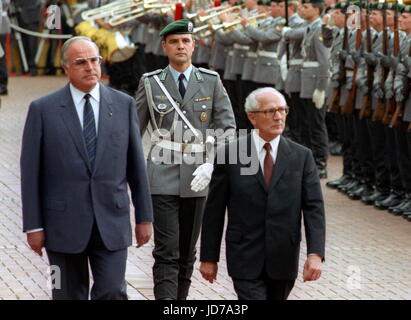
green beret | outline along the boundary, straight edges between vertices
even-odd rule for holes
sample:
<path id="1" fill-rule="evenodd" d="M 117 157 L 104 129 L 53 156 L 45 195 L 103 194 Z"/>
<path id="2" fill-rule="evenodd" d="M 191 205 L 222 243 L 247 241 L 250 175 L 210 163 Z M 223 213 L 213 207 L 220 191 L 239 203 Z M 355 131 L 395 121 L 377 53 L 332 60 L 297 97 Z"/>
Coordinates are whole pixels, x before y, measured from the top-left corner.
<path id="1" fill-rule="evenodd" d="M 302 0 L 301 4 L 302 3 L 303 4 L 307 3 L 316 4 L 324 4 L 324 0 Z"/>
<path id="2" fill-rule="evenodd" d="M 389 10 L 395 10 L 393 11 L 397 10 L 399 11 L 401 10 L 401 6 L 403 5 L 395 3 L 390 2 L 392 3 L 386 3 L 386 9 Z"/>
<path id="3" fill-rule="evenodd" d="M 369 9 L 372 10 L 379 10 L 381 11 L 385 9 L 385 3 L 381 3 L 375 2 L 377 3 L 369 3 Z"/>
<path id="4" fill-rule="evenodd" d="M 180 20 L 174 21 L 169 24 L 160 31 L 159 35 L 163 37 L 164 37 L 171 34 L 192 34 L 193 32 L 193 23 L 190 21 L 186 19 L 182 19 Z"/>
<path id="5" fill-rule="evenodd" d="M 411 13 L 411 5 L 403 5 L 403 7 L 401 11 L 403 13 Z"/>

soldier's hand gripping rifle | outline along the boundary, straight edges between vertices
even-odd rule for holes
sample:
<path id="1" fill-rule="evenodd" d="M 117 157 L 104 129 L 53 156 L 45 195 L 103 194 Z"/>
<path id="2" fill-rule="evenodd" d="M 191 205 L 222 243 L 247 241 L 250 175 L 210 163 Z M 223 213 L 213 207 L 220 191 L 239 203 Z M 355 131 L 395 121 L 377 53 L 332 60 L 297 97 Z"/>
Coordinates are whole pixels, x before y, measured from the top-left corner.
<path id="1" fill-rule="evenodd" d="M 383 13 L 383 33 L 382 38 L 382 54 L 387 57 L 388 51 L 388 36 L 387 23 L 386 10 L 386 6 L 384 6 Z M 372 116 L 372 120 L 375 121 L 380 121 L 383 119 L 385 112 L 385 98 L 380 96 L 377 100 L 377 104 Z M 382 87 L 385 82 L 388 74 L 388 70 L 382 66 L 381 69 L 381 85 Z"/>
<path id="2" fill-rule="evenodd" d="M 344 66 L 341 60 L 338 61 L 339 64 L 338 73 L 339 78 L 337 79 L 338 83 L 338 87 L 334 88 L 327 108 L 329 112 L 333 112 L 338 113 L 340 112 L 340 106 L 339 104 L 341 91 L 341 87 L 342 83 L 344 83 L 346 79 L 345 70 Z M 346 10 L 345 12 L 343 38 L 342 47 L 342 51 L 346 51 L 348 47 L 348 35 L 349 33 L 347 24 L 348 16 Z"/>
<path id="3" fill-rule="evenodd" d="M 396 64 L 391 64 L 392 72 L 392 97 L 385 99 L 385 112 L 382 120 L 384 124 L 390 124 L 394 113 L 396 109 L 396 103 L 394 95 L 394 82 L 396 71 Z M 393 57 L 392 61 L 396 61 L 398 59 L 399 49 L 399 40 L 398 17 L 398 1 L 395 2 L 394 26 L 394 36 Z"/>
<path id="4" fill-rule="evenodd" d="M 353 61 L 354 65 L 354 69 L 345 67 L 349 71 L 345 71 L 347 76 L 348 72 L 352 72 L 352 81 L 351 88 L 349 91 L 348 97 L 346 102 L 342 109 L 342 113 L 345 114 L 352 114 L 354 111 L 355 102 L 356 98 L 357 86 L 357 75 L 358 65 L 356 61 Z M 359 21 L 356 32 L 355 53 L 352 53 L 358 55 L 358 51 L 359 52 L 361 48 L 362 36 L 361 25 L 361 21 Z M 354 14 L 356 14 L 355 12 L 354 10 Z"/>
<path id="5" fill-rule="evenodd" d="M 371 104 L 372 102 L 371 96 L 372 92 L 374 77 L 374 67 L 369 64 L 366 65 L 367 74 L 367 78 L 366 85 L 368 89 L 366 94 L 363 96 L 362 103 L 359 115 L 359 118 L 362 119 L 367 118 L 371 116 L 372 108 Z M 365 19 L 366 29 L 366 50 L 370 55 L 372 52 L 372 37 L 369 19 L 369 11 L 368 0 L 366 9 L 367 11 Z"/>
<path id="6" fill-rule="evenodd" d="M 392 127 L 396 127 L 400 126 L 401 122 L 403 121 L 403 117 L 405 106 L 405 100 L 401 100 L 401 101 L 396 102 L 396 107 L 395 111 L 393 115 L 389 126 Z M 411 56 L 411 42 L 409 45 L 409 49 L 408 56 Z M 409 83 L 407 80 L 407 85 L 409 89 Z M 410 128 L 411 130 L 411 126 L 410 124 Z"/>

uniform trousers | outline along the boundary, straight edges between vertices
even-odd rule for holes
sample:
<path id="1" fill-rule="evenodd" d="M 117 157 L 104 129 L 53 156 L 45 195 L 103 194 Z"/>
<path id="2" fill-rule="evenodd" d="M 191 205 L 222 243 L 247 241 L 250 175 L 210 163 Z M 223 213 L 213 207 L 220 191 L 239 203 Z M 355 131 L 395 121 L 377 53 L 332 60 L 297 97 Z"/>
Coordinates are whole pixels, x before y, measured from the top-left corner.
<path id="1" fill-rule="evenodd" d="M 289 113 L 287 117 L 287 121 L 290 131 L 290 136 L 292 140 L 300 144 L 304 144 L 301 133 L 303 126 L 304 120 L 302 117 L 303 111 L 303 105 L 299 96 L 300 92 L 292 92 L 289 97 L 290 101 L 290 108 Z"/>
<path id="2" fill-rule="evenodd" d="M 395 136 L 395 141 L 397 156 L 397 161 L 400 175 L 403 188 L 407 193 L 411 193 L 411 149 L 407 142 L 407 134 L 408 122 L 402 122 L 400 126 L 393 129 Z"/>
<path id="3" fill-rule="evenodd" d="M 328 155 L 328 139 L 325 122 L 325 117 L 326 109 L 324 105 L 320 110 L 316 108 L 312 99 L 301 98 L 301 100 L 304 107 L 303 109 L 304 111 L 303 117 L 307 119 L 302 129 L 302 135 L 306 137 L 306 146 L 312 150 L 314 158 L 319 169 L 324 169 L 326 166 L 326 162 Z"/>
<path id="4" fill-rule="evenodd" d="M 191 283 L 191 279 L 196 252 L 195 246 L 199 236 L 206 197 L 184 198 L 179 196 L 171 195 L 152 195 L 153 208 L 154 214 L 154 237 L 155 247 L 153 251 L 153 256 L 155 260 L 153 268 L 154 288 L 154 295 L 156 300 L 186 300 Z"/>
<path id="5" fill-rule="evenodd" d="M 361 181 L 369 185 L 373 185 L 375 181 L 375 173 L 372 154 L 371 143 L 368 129 L 366 119 L 359 119 L 359 110 L 355 110 L 353 116 L 354 131 L 355 135 L 354 137 L 355 149 L 355 158 L 358 159 L 359 167 L 359 177 Z"/>
<path id="6" fill-rule="evenodd" d="M 385 131 L 384 124 L 380 121 L 374 121 L 368 118 L 367 122 L 370 135 L 371 146 L 373 154 L 373 158 L 375 171 L 375 185 L 378 191 L 383 192 L 389 192 L 390 188 L 390 179 L 389 160 L 387 148 L 386 132 Z"/>

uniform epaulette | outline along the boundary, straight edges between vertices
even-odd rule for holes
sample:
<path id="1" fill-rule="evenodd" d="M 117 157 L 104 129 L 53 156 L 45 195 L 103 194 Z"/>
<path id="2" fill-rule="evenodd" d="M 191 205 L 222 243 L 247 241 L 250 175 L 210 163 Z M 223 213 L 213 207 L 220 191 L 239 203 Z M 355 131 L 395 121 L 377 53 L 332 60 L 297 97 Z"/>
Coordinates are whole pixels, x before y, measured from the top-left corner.
<path id="1" fill-rule="evenodd" d="M 163 70 L 161 69 L 156 70 L 151 72 L 145 73 L 144 72 L 143 77 L 146 77 L 161 73 Z"/>
<path id="2" fill-rule="evenodd" d="M 201 68 L 198 68 L 199 71 L 209 74 L 213 75 L 218 76 L 218 72 L 211 70 L 200 67 Z"/>

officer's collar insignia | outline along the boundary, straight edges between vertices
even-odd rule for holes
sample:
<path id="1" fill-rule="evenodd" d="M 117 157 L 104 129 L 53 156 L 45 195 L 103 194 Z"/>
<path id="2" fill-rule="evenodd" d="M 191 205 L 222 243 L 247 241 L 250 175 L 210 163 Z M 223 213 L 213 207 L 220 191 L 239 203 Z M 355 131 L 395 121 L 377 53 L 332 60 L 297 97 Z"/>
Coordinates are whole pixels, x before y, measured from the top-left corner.
<path id="1" fill-rule="evenodd" d="M 161 81 L 165 81 L 167 77 L 167 73 L 163 71 L 160 75 L 160 79 Z"/>
<path id="2" fill-rule="evenodd" d="M 198 81 L 203 81 L 203 79 L 200 72 L 196 72 L 194 73 L 197 80 Z"/>

